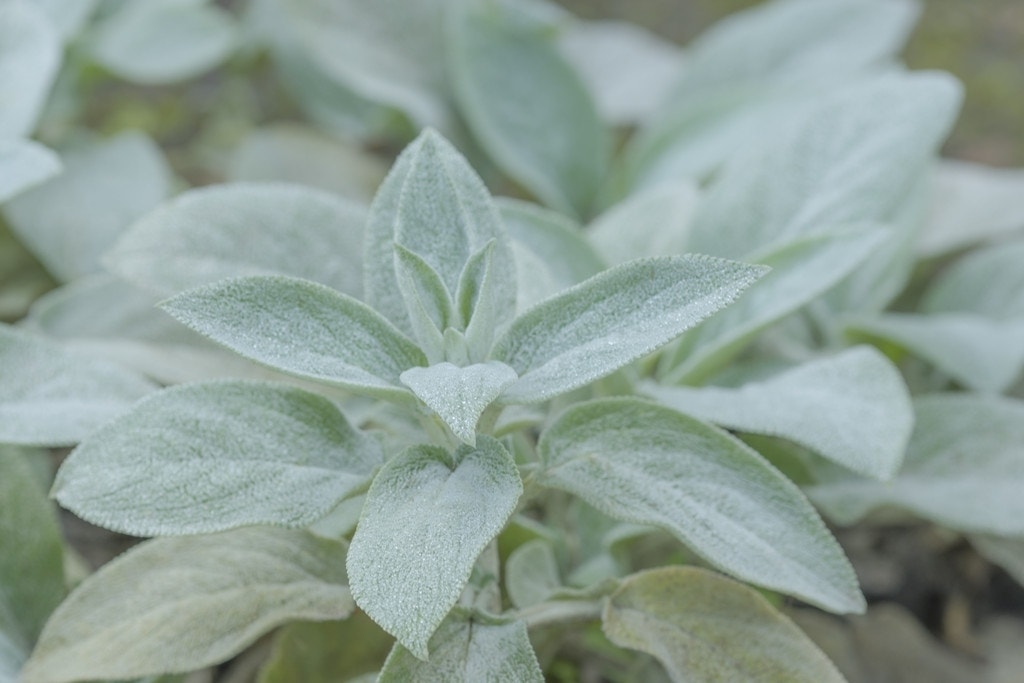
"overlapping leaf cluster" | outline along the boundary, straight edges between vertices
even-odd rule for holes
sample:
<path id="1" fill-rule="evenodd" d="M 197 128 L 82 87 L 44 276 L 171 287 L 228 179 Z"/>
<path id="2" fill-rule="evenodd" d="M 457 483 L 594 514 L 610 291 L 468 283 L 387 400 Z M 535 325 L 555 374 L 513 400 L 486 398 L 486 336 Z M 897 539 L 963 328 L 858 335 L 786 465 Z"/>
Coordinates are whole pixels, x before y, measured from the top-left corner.
<path id="1" fill-rule="evenodd" d="M 1016 176 L 935 160 L 959 106 L 960 87 L 948 74 L 906 72 L 894 61 L 918 9 L 904 0 L 777 0 L 720 23 L 684 52 L 628 25 L 585 23 L 543 2 L 433 0 L 419 3 L 253 0 L 242 30 L 231 15 L 204 3 L 164 0 L 118 6 L 13 1 L 1 6 L 0 65 L 0 96 L 18 103 L 0 119 L 0 198 L 11 239 L 32 253 L 58 286 L 39 299 L 37 281 L 18 295 L 32 306 L 19 324 L 0 328 L 0 675 L 52 682 L 183 674 L 228 660 L 283 624 L 259 680 L 542 681 L 560 641 L 538 636 L 601 624 L 606 639 L 577 641 L 616 680 L 840 681 L 843 675 L 769 596 L 785 595 L 838 614 L 866 609 L 853 569 L 817 510 L 839 525 L 858 523 L 880 508 L 916 516 L 967 535 L 980 551 L 1022 576 L 1020 506 L 1024 289 Z M 262 50 L 298 111 L 345 142 L 294 124 L 253 129 L 220 171 L 229 182 L 180 191 L 160 148 L 140 132 L 74 145 L 61 128 L 78 126 L 59 105 L 62 40 L 66 78 L 84 83 L 91 68 L 147 87 L 189 79 L 228 59 L 244 74 L 246 51 Z M 67 591 L 42 448 L 74 446 L 53 480 L 51 494 L 61 506 L 95 525 L 148 539 Z M 352 140 L 409 141 L 388 171 Z M 602 54 L 630 56 L 597 69 Z M 613 153 L 614 128 L 631 133 Z M 994 237 L 1004 243 L 953 253 Z"/>

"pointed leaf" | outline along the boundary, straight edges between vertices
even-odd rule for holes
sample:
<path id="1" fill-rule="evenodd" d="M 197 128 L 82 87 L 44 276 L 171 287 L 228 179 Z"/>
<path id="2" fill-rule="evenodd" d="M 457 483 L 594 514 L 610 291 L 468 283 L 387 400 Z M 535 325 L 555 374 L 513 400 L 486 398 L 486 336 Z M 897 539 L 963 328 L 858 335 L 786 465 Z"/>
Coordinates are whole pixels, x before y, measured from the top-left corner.
<path id="1" fill-rule="evenodd" d="M 219 7 L 202 2 L 182 2 L 178 0 L 150 0 L 144 3 L 129 3 L 121 6 L 98 24 L 90 42 L 91 56 L 101 65 L 123 79 L 142 85 L 160 85 L 177 82 L 199 75 L 223 62 L 235 48 L 238 37 L 232 16 Z"/>
<path id="2" fill-rule="evenodd" d="M 475 137 L 501 169 L 552 208 L 571 215 L 584 215 L 591 210 L 608 163 L 611 140 L 582 81 L 559 53 L 548 28 L 511 3 L 466 2 L 454 6 L 448 28 L 448 63 L 452 76 L 455 98 Z"/>
<path id="3" fill-rule="evenodd" d="M 771 271 L 747 290 L 733 305 L 684 337 L 674 352 L 664 357 L 665 379 L 671 382 L 699 382 L 718 371 L 764 329 L 819 297 L 861 266 L 886 240 L 886 230 L 865 226 L 797 240 L 759 259 L 759 263 L 770 267 Z"/>
<path id="4" fill-rule="evenodd" d="M 736 296 L 765 272 L 765 268 L 696 255 L 686 255 L 656 259 L 640 259 L 606 271 L 536 306 L 517 318 L 495 346 L 491 356 L 504 362 L 520 373 L 520 379 L 504 393 L 502 400 L 508 403 L 539 402 L 587 384 L 653 351 L 733 301 Z"/>
<path id="5" fill-rule="evenodd" d="M 847 334 L 855 338 L 882 339 L 900 346 L 931 363 L 964 386 L 977 391 L 995 393 L 1006 391 L 1018 378 L 1024 365 L 1024 319 L 994 320 L 986 316 L 970 313 L 946 313 L 927 315 L 904 313 L 886 313 L 874 317 L 853 319 L 847 322 Z"/>
<path id="6" fill-rule="evenodd" d="M 143 217 L 128 230 L 105 257 L 105 262 L 116 274 L 157 292 L 171 294 L 226 278 L 260 274 L 284 274 L 316 281 L 353 296 L 361 295 L 362 279 L 360 255 L 366 211 L 361 205 L 315 189 L 283 183 L 232 183 L 193 189 L 178 196 Z"/>
<path id="7" fill-rule="evenodd" d="M 398 386 L 399 375 L 408 368 L 427 364 L 421 351 L 373 309 L 328 287 L 304 280 L 280 276 L 251 276 L 221 281 L 180 294 L 164 302 L 161 307 L 181 322 L 248 358 L 297 376 L 339 385 L 376 396 L 399 398 L 406 392 Z"/>
<path id="8" fill-rule="evenodd" d="M 100 271 L 100 257 L 132 222 L 153 208 L 169 195 L 171 187 L 171 172 L 160 150 L 152 140 L 139 132 L 128 132 L 96 144 L 62 154 L 64 169 L 57 177 L 19 195 L 4 206 L 4 214 L 13 231 L 36 256 L 53 276 L 63 282 Z"/>
<path id="9" fill-rule="evenodd" d="M 26 140 L 9 138 L 0 140 L 0 204 L 35 186 L 59 173 L 62 167 L 59 157 L 51 150 L 31 140 Z"/>
<path id="10" fill-rule="evenodd" d="M 0 640 L 19 645 L 18 659 L 26 658 L 50 612 L 59 604 L 65 592 L 63 561 L 63 544 L 54 506 L 46 497 L 44 488 L 32 468 L 31 458 L 43 461 L 45 453 L 4 445 L 0 447 L 0 535 L 6 552 L 0 553 L 0 634 Z M 0 645 L 0 673 L 7 663 Z"/>
<path id="11" fill-rule="evenodd" d="M 541 301 L 604 270 L 607 266 L 591 245 L 586 241 L 579 225 L 567 216 L 524 201 L 498 197 L 496 201 L 512 242 L 517 274 L 517 311 L 524 311 Z"/>
<path id="12" fill-rule="evenodd" d="M 962 93 L 959 83 L 946 74 L 925 72 L 913 74 L 889 73 L 850 85 L 821 98 L 788 121 L 784 129 L 735 155 L 716 177 L 694 219 L 690 247 L 693 251 L 734 258 L 778 247 L 792 240 L 854 223 L 886 221 L 915 182 L 949 130 L 957 111 Z"/>
<path id="13" fill-rule="evenodd" d="M 604 614 L 604 632 L 614 644 L 652 654 L 663 664 L 673 682 L 748 681 L 786 683 L 845 683 L 845 679 L 829 660 L 797 626 L 754 590 L 712 572 L 694 567 L 666 567 L 636 574 L 625 579 L 607 603 Z"/>
<path id="14" fill-rule="evenodd" d="M 922 396 L 915 401 L 916 423 L 902 470 L 893 480 L 883 483 L 854 477 L 838 478 L 809 487 L 805 491 L 832 519 L 841 524 L 852 524 L 877 508 L 894 507 L 909 511 L 949 528 L 967 533 L 987 533 L 1018 536 L 1024 535 L 1024 499 L 1020 494 L 1024 481 L 1024 459 L 1020 447 L 1024 440 L 1024 401 L 998 397 L 951 393 Z"/>
<path id="15" fill-rule="evenodd" d="M 46 446 L 67 446 L 75 444 L 96 428 L 125 411 L 136 401 L 157 388 L 145 378 L 119 365 L 68 350 L 44 338 L 4 325 L 0 325 L 0 443 L 11 443 Z"/>
<path id="16" fill-rule="evenodd" d="M 677 410 L 731 429 L 786 438 L 816 451 L 828 459 L 860 473 L 880 479 L 889 479 L 899 469 L 913 426 L 913 411 L 909 392 L 897 368 L 872 347 L 862 346 L 838 354 L 805 363 L 760 382 L 751 382 L 737 389 L 710 387 L 700 388 L 645 386 L 644 393 Z"/>
<path id="17" fill-rule="evenodd" d="M 54 483 L 53 494 L 62 505 L 96 525 L 139 536 L 205 533 L 254 524 L 305 526 L 325 515 L 341 500 L 365 484 L 384 458 L 377 440 L 353 428 L 333 403 L 322 397 L 285 385 L 235 381 L 224 381 L 178 386 L 158 393 L 91 435 L 65 460 Z"/>
<path id="18" fill-rule="evenodd" d="M 444 358 L 444 347 L 443 332 L 451 327 L 456 328 L 460 327 L 452 297 L 439 275 L 428 263 L 413 252 L 395 243 L 394 248 L 395 261 L 394 265 L 398 286 L 404 300 L 410 326 L 419 345 L 431 362 L 438 362 Z"/>
<path id="19" fill-rule="evenodd" d="M 400 244 L 426 261 L 440 277 L 450 294 L 454 295 L 467 260 L 492 240 L 496 240 L 495 265 L 499 282 L 505 285 L 503 318 L 512 315 L 514 298 L 514 265 L 500 217 L 483 182 L 454 147 L 437 132 L 428 129 L 403 151 L 378 191 L 370 210 L 364 254 L 366 300 L 402 329 L 409 329 L 408 320 L 396 278 L 393 258 L 394 244 Z"/>
<path id="20" fill-rule="evenodd" d="M 438 630 L 430 642 L 431 657 L 428 662 L 422 661 L 400 644 L 396 644 L 385 663 L 377 683 L 403 683 L 407 681 L 433 681 L 449 683 L 498 683 L 504 681 L 515 681 L 519 683 L 542 683 L 544 678 L 530 642 L 525 624 L 519 621 L 505 623 L 491 619 L 487 620 L 455 612 Z"/>
<path id="21" fill-rule="evenodd" d="M 517 379 L 516 372 L 506 365 L 496 361 L 460 367 L 444 362 L 425 367 L 412 368 L 401 374 L 401 381 L 437 415 L 461 441 L 472 446 L 476 444 L 476 426 L 483 411 L 510 385 Z"/>
<path id="22" fill-rule="evenodd" d="M 668 531 L 708 561 L 738 578 L 795 596 L 834 612 L 858 612 L 864 610 L 864 601 L 851 568 L 837 543 L 798 488 L 749 448 L 725 432 L 670 409 L 632 398 L 585 402 L 567 410 L 542 434 L 539 449 L 543 464 L 540 483 L 575 494 L 602 511 L 621 520 L 658 526 Z"/>
<path id="23" fill-rule="evenodd" d="M 36 3 L 25 0 L 15 0 L 0 4 L 0 102 L 4 103 L 0 111 L 0 138 L 28 137 L 32 132 L 47 97 L 61 61 L 61 48 L 59 36 L 43 12 L 36 7 Z"/>
<path id="24" fill-rule="evenodd" d="M 24 683 L 69 683 L 87 678 L 123 678 L 190 671 L 225 661 L 279 624 L 298 619 L 321 620 L 345 618 L 353 609 L 344 571 L 345 545 L 316 537 L 299 530 L 252 527 L 218 534 L 179 538 L 161 538 L 147 541 L 107 564 L 81 584 L 51 617 L 23 674 Z"/>
<path id="25" fill-rule="evenodd" d="M 427 660 L 429 639 L 459 598 L 480 552 L 499 532 L 515 508 L 523 488 L 513 458 L 498 441 L 481 436 L 475 449 L 464 445 L 454 455 L 437 446 L 413 446 L 388 461 L 373 482 L 347 558 L 353 594 L 359 606 L 419 659 Z"/>

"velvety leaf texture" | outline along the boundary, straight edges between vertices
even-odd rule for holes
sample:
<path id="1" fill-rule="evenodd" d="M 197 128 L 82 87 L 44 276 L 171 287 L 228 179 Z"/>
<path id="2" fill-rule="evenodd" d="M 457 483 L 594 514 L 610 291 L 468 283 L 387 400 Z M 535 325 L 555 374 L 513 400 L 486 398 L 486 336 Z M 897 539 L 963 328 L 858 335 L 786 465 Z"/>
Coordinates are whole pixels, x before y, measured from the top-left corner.
<path id="1" fill-rule="evenodd" d="M 403 683 L 407 681 L 422 683 L 500 683 L 507 681 L 522 683 L 542 683 L 543 677 L 523 622 L 498 622 L 476 618 L 471 615 L 456 612 L 441 626 L 430 641 L 431 656 L 429 662 L 422 661 L 401 645 L 396 645 L 387 659 L 378 679 L 378 683 Z"/>
<path id="2" fill-rule="evenodd" d="M 0 203 L 5 202 L 20 193 L 56 175 L 61 169 L 61 163 L 58 156 L 51 150 L 33 141 L 9 138 L 0 140 Z"/>
<path id="3" fill-rule="evenodd" d="M 293 620 L 323 620 L 345 618 L 353 609 L 344 571 L 345 545 L 296 530 L 253 527 L 211 535 L 180 538 L 163 538 L 147 541 L 107 564 L 80 584 L 51 617 L 23 674 L 24 683 L 60 683 L 103 678 L 121 679 L 156 674 L 191 671 L 227 660 L 277 625 Z"/>
<path id="4" fill-rule="evenodd" d="M 110 529 L 141 536 L 205 533 L 254 524 L 305 526 L 325 515 L 343 498 L 368 483 L 372 473 L 384 460 L 378 440 L 353 428 L 330 400 L 286 385 L 236 381 L 224 381 L 179 386 L 159 392 L 122 417 L 107 424 L 82 443 L 62 465 L 52 491 L 57 500 L 80 517 Z"/>
<path id="5" fill-rule="evenodd" d="M 829 660 L 801 630 L 753 589 L 709 571 L 693 567 L 666 567 L 639 573 L 626 578 L 606 604 L 603 621 L 604 632 L 614 644 L 652 654 L 660 661 L 673 681 L 681 683 L 744 681 L 763 683 L 845 683 L 845 679 Z"/>
<path id="6" fill-rule="evenodd" d="M 921 310 L 926 313 L 969 312 L 981 314 L 996 320 L 1024 319 L 1024 270 L 1021 266 L 1024 261 L 1024 242 L 1019 240 L 976 250 L 958 261 L 943 272 L 929 288 L 922 299 Z"/>
<path id="7" fill-rule="evenodd" d="M 362 292 L 361 249 L 366 210 L 362 205 L 313 188 L 284 183 L 231 183 L 194 189 L 183 193 L 141 218 L 121 237 L 104 261 L 119 276 L 161 293 L 171 294 L 226 278 L 260 274 L 282 274 L 316 281 L 358 298 Z"/>
<path id="8" fill-rule="evenodd" d="M 909 392 L 898 369 L 873 347 L 861 346 L 833 356 L 810 361 L 760 382 L 753 382 L 736 389 L 711 387 L 699 388 L 646 386 L 644 393 L 684 413 L 736 430 L 785 437 L 816 451 L 825 457 L 857 472 L 881 479 L 889 479 L 899 469 L 913 426 L 913 412 Z"/>
<path id="9" fill-rule="evenodd" d="M 476 447 L 462 446 L 453 454 L 438 446 L 413 446 L 389 460 L 372 483 L 348 556 L 348 569 L 356 603 L 419 659 L 427 660 L 429 639 L 458 600 L 479 554 L 504 526 L 522 494 L 522 482 L 511 455 L 494 439 L 480 436 Z"/>
<path id="10" fill-rule="evenodd" d="M 478 142 L 504 171 L 554 209 L 572 215 L 584 215 L 590 211 L 607 166 L 610 138 L 582 81 L 557 50 L 547 28 L 511 3 L 480 1 L 455 4 L 448 25 L 448 59 L 456 100 Z"/>
<path id="11" fill-rule="evenodd" d="M 496 304 L 499 321 L 514 313 L 515 291 L 514 262 L 499 214 L 483 182 L 454 147 L 435 131 L 427 129 L 402 152 L 378 192 L 370 209 L 364 253 L 366 300 L 401 329 L 411 332 L 404 296 L 396 275 L 393 249 L 396 243 L 423 259 L 438 275 L 452 297 L 456 296 L 461 274 L 471 256 L 495 239 L 494 266 L 502 297 Z"/>
<path id="12" fill-rule="evenodd" d="M 485 363 L 459 367 L 447 362 L 436 364 L 426 368 L 411 368 L 401 375 L 402 382 L 439 417 L 460 440 L 470 445 L 476 445 L 476 426 L 481 414 L 503 391 L 517 379 L 515 371 L 500 362 L 490 361 Z"/>
<path id="13" fill-rule="evenodd" d="M 878 508 L 897 507 L 961 532 L 1015 536 L 1024 535 L 1024 501 L 1020 494 L 1024 481 L 1024 459 L 1020 447 L 1024 440 L 1024 401 L 1000 397 L 965 394 L 932 394 L 915 399 L 916 423 L 902 471 L 891 481 L 884 484 L 854 477 L 832 480 L 806 488 L 808 495 L 832 519 L 841 524 L 852 524 Z"/>
<path id="14" fill-rule="evenodd" d="M 766 272 L 766 268 L 696 255 L 635 260 L 609 270 L 539 304 L 516 319 L 492 351 L 492 357 L 509 365 L 519 373 L 520 379 L 508 388 L 500 398 L 507 403 L 539 402 L 589 383 L 653 351 L 733 301 L 738 294 Z"/>
<path id="15" fill-rule="evenodd" d="M 69 446 L 78 442 L 94 429 L 127 410 L 135 402 L 154 390 L 156 386 L 141 376 L 119 365 L 67 350 L 48 339 L 0 324 L 0 443 L 12 443 L 46 446 Z"/>
<path id="16" fill-rule="evenodd" d="M 699 199 L 699 190 L 695 182 L 686 180 L 678 182 L 668 182 L 636 192 L 598 217 L 587 229 L 587 237 L 608 264 L 619 264 L 637 258 L 680 254 L 686 251 L 690 224 Z"/>
<path id="17" fill-rule="evenodd" d="M 514 550 L 509 556 L 505 568 L 504 578 L 506 591 L 512 604 L 519 609 L 542 602 L 561 587 L 558 567 L 552 542 L 539 538 L 528 541 Z"/>
<path id="18" fill-rule="evenodd" d="M 343 386 L 370 394 L 394 398 L 407 392 L 399 386 L 399 374 L 411 367 L 426 365 L 426 358 L 419 349 L 373 309 L 328 287 L 304 280 L 281 276 L 251 276 L 221 281 L 180 294 L 164 302 L 162 308 L 183 323 L 247 358 L 297 376 Z"/>
<path id="19" fill-rule="evenodd" d="M 668 531 L 708 561 L 738 578 L 796 596 L 834 612 L 861 612 L 865 603 L 844 553 L 798 488 L 749 448 L 725 432 L 670 409 L 633 398 L 602 400 L 579 404 L 565 411 L 542 435 L 539 445 L 543 466 L 539 479 L 543 485 L 571 492 L 602 511 L 621 520 L 658 526 Z"/>
<path id="20" fill-rule="evenodd" d="M 0 5 L 0 100 L 5 104 L 0 111 L 0 138 L 28 137 L 34 128 L 60 64 L 61 48 L 59 37 L 47 18 L 33 3 L 26 0 L 13 0 Z"/>

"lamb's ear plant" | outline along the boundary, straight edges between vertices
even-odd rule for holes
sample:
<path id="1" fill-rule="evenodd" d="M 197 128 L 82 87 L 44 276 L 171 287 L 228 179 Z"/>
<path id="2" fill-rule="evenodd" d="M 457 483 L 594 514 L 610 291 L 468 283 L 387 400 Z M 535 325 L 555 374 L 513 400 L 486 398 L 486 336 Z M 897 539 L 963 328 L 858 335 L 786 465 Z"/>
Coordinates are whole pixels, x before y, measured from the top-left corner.
<path id="1" fill-rule="evenodd" d="M 38 279 L 16 292 L 17 325 L 0 324 L 0 678 L 27 682 L 215 680 L 212 668 L 235 660 L 224 681 L 576 681 L 582 661 L 614 683 L 708 681 L 812 683 L 846 680 L 828 656 L 834 643 L 792 616 L 796 604 L 845 616 L 869 608 L 848 558 L 818 510 L 836 526 L 918 518 L 963 537 L 1024 582 L 1020 370 L 1024 366 L 1020 175 L 935 160 L 961 97 L 959 83 L 942 72 L 909 72 L 893 62 L 918 10 L 909 0 L 776 0 L 720 23 L 687 51 L 623 24 L 596 26 L 537 0 L 434 0 L 414 3 L 252 0 L 241 32 L 234 18 L 211 3 L 0 3 L 0 99 L 17 89 L 17 106 L 0 116 L 2 238 L 30 253 Z M 197 77 L 226 60 L 227 104 L 204 123 L 204 146 L 175 152 L 176 164 L 231 181 L 184 190 L 152 138 L 124 132 L 105 141 L 68 120 L 80 105 L 71 93 L 100 77 L 147 86 L 146 92 Z M 53 502 L 45 501 L 46 449 L 73 447 L 52 479 L 51 497 L 68 512 L 110 531 L 146 539 L 89 575 L 60 537 Z M 293 123 L 256 127 L 267 111 L 238 112 L 258 98 L 245 78 L 260 77 Z M 224 129 L 245 128 L 231 162 L 215 161 Z M 367 147 L 401 149 L 388 172 Z M 611 51 L 629 55 L 607 66 L 608 80 L 593 67 Z"/>

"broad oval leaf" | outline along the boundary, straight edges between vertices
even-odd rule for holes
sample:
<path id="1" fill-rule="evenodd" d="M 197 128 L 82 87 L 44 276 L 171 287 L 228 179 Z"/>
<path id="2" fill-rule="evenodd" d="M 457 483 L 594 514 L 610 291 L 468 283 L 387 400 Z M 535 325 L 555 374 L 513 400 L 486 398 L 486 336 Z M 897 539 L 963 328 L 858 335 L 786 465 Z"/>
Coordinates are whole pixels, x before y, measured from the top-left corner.
<path id="1" fill-rule="evenodd" d="M 496 344 L 490 355 L 515 369 L 521 378 L 506 390 L 500 399 L 507 403 L 536 403 L 585 385 L 657 349 L 728 304 L 768 269 L 762 267 L 697 255 L 686 255 L 651 259 L 639 259 L 611 269 L 541 303 L 517 318 Z"/>
<path id="2" fill-rule="evenodd" d="M 43 12 L 36 7 L 36 3 L 25 0 L 11 0 L 0 5 L 0 102 L 4 103 L 0 111 L 0 139 L 26 137 L 31 134 L 47 97 L 61 61 L 61 46 L 59 36 Z"/>
<path id="3" fill-rule="evenodd" d="M 0 140 L 0 204 L 47 180 L 60 172 L 62 166 L 58 156 L 51 150 L 31 140 L 9 138 Z"/>
<path id="4" fill-rule="evenodd" d="M 0 325 L 0 443 L 48 446 L 70 446 L 78 442 L 97 427 L 129 409 L 132 404 L 158 387 L 143 377 L 119 365 L 65 349 L 49 340 L 5 325 Z"/>
<path id="5" fill-rule="evenodd" d="M 54 506 L 46 497 L 44 486 L 31 467 L 30 457 L 42 462 L 46 457 L 45 453 L 4 445 L 0 449 L 0 533 L 5 551 L 0 554 L 0 635 L 0 643 L 6 641 L 18 646 L 18 659 L 26 658 L 50 613 L 60 602 L 65 592 L 63 557 L 63 543 Z M 21 664 L 5 659 L 4 646 L 0 645 L 0 674 Z"/>
<path id="6" fill-rule="evenodd" d="M 525 623 L 518 621 L 507 622 L 456 611 L 440 627 L 430 641 L 431 660 L 423 661 L 400 644 L 396 644 L 387 659 L 377 681 L 381 683 L 405 683 L 409 681 L 456 683 L 496 683 L 510 681 L 521 683 L 542 683 L 544 678 L 528 636 Z"/>
<path id="7" fill-rule="evenodd" d="M 563 413 L 541 436 L 539 449 L 543 464 L 538 480 L 545 486 L 568 491 L 617 519 L 664 528 L 712 564 L 741 579 L 795 596 L 834 612 L 861 612 L 865 605 L 854 574 L 843 552 L 799 489 L 752 450 L 723 431 L 668 408 L 632 398 L 600 400 L 576 405 Z"/>
<path id="8" fill-rule="evenodd" d="M 236 47 L 238 36 L 232 16 L 219 7 L 203 2 L 183 2 L 179 0 L 148 0 L 143 3 L 128 3 L 120 6 L 97 25 L 89 45 L 92 58 L 118 76 L 134 83 L 145 85 L 164 85 L 197 76 L 221 63 Z"/>
<path id="9" fill-rule="evenodd" d="M 397 279 L 394 257 L 395 245 L 399 244 L 419 257 L 435 271 L 453 299 L 458 291 L 460 278 L 471 256 L 495 240 L 493 265 L 498 297 L 494 304 L 498 323 L 514 314 L 515 290 L 514 262 L 499 214 L 483 182 L 458 151 L 436 131 L 427 129 L 403 151 L 377 193 L 368 218 L 364 258 L 366 300 L 401 329 L 412 332 L 407 311 L 408 304 Z"/>
<path id="10" fill-rule="evenodd" d="M 184 324 L 248 358 L 293 375 L 338 385 L 380 397 L 400 399 L 408 393 L 399 384 L 399 376 L 406 368 L 427 365 L 426 358 L 419 349 L 373 309 L 326 286 L 305 280 L 281 276 L 250 276 L 222 281 L 184 292 L 164 302 L 161 307 Z"/>
<path id="11" fill-rule="evenodd" d="M 1019 240 L 975 250 L 941 273 L 922 298 L 920 309 L 926 313 L 968 312 L 981 314 L 996 320 L 1015 318 L 1024 318 L 1024 270 L 1021 266 L 1024 261 L 1024 241 Z"/>
<path id="12" fill-rule="evenodd" d="M 889 479 L 899 469 L 913 426 L 913 411 L 909 392 L 898 369 L 873 347 L 861 346 L 835 355 L 807 362 L 760 382 L 752 382 L 736 389 L 709 387 L 702 388 L 645 386 L 644 393 L 677 410 L 731 429 L 786 438 L 816 451 L 828 459 L 860 473 L 880 479 Z"/>
<path id="13" fill-rule="evenodd" d="M 961 532 L 1015 536 L 1024 535 L 1024 498 L 1020 495 L 1024 482 L 1024 458 L 1020 446 L 1024 441 L 1024 401 L 993 396 L 948 393 L 923 396 L 915 400 L 916 423 L 902 470 L 893 480 L 883 483 L 854 477 L 838 478 L 806 488 L 807 495 L 833 520 L 845 525 L 857 522 L 875 509 L 897 507 Z"/>
<path id="14" fill-rule="evenodd" d="M 285 183 L 230 183 L 189 190 L 157 208 L 132 225 L 105 256 L 105 264 L 119 276 L 158 292 L 170 294 L 231 277 L 262 274 L 292 275 L 324 284 L 357 298 L 362 293 L 361 249 L 366 210 L 361 204 L 316 189 Z"/>
<path id="15" fill-rule="evenodd" d="M 19 195 L 4 206 L 4 214 L 12 229 L 54 277 L 63 282 L 100 271 L 100 258 L 130 224 L 163 201 L 171 191 L 171 172 L 160 150 L 152 140 L 139 132 L 128 132 L 96 144 L 63 153 L 64 170 L 54 178 Z"/>
<path id="16" fill-rule="evenodd" d="M 54 613 L 44 629 L 38 645 L 23 672 L 24 683 L 69 683 L 87 678 L 123 679 L 148 675 L 191 671 L 227 660 L 279 624 L 298 619 L 315 621 L 344 618 L 354 610 L 344 571 L 345 545 L 298 530 L 252 527 L 212 535 L 155 539 L 142 543 L 100 569 L 76 588 Z"/>
<path id="17" fill-rule="evenodd" d="M 438 446 L 413 446 L 389 460 L 374 479 L 346 561 L 356 604 L 417 657 L 426 661 L 428 654 L 428 642 L 460 596 L 480 553 L 502 528 L 516 506 L 523 489 L 518 470 L 509 452 L 496 440 L 481 435 L 476 447 L 462 446 L 453 454 Z"/>
<path id="18" fill-rule="evenodd" d="M 506 592 L 513 606 L 520 609 L 543 602 L 562 586 L 553 544 L 548 539 L 536 538 L 526 542 L 511 552 L 505 565 L 504 580 Z"/>
<path id="19" fill-rule="evenodd" d="M 497 360 L 461 367 L 445 362 L 425 367 L 412 368 L 401 374 L 401 381 L 440 418 L 456 437 L 470 446 L 476 445 L 476 426 L 483 411 L 518 377 L 513 369 Z"/>
<path id="20" fill-rule="evenodd" d="M 680 683 L 708 683 L 724 681 L 745 681 L 761 683 L 845 683 L 845 679 L 825 655 L 798 627 L 755 590 L 712 572 L 694 567 L 665 567 L 639 573 L 626 578 L 607 602 L 603 617 L 603 630 L 613 643 L 653 655 L 662 663 L 672 681 Z"/>
<path id="21" fill-rule="evenodd" d="M 335 405 L 323 397 L 285 385 L 237 381 L 224 381 L 186 385 L 161 391 L 89 436 L 64 462 L 54 483 L 53 494 L 63 506 L 96 525 L 139 536 L 205 533 L 254 524 L 272 524 L 296 527 L 310 525 L 367 482 L 384 459 L 378 440 L 353 428 Z"/>
<path id="22" fill-rule="evenodd" d="M 548 28 L 513 3 L 483 2 L 455 3 L 448 26 L 448 60 L 456 99 L 475 137 L 495 162 L 510 176 L 551 207 L 571 215 L 585 215 L 591 211 L 608 163 L 611 140 L 582 81 L 559 53 Z"/>
<path id="23" fill-rule="evenodd" d="M 987 316 L 968 312 L 954 312 L 925 315 L 910 313 L 885 313 L 872 317 L 854 318 L 847 321 L 846 334 L 857 339 L 883 340 L 897 344 L 930 363 L 967 388 L 986 393 L 1000 393 L 1011 387 L 1024 367 L 1024 318 L 1001 320 L 995 320 Z"/>

